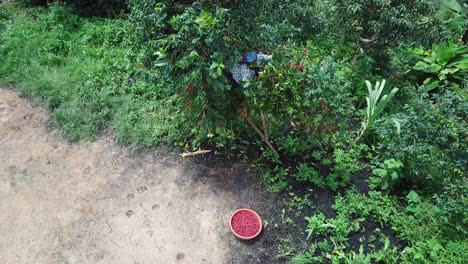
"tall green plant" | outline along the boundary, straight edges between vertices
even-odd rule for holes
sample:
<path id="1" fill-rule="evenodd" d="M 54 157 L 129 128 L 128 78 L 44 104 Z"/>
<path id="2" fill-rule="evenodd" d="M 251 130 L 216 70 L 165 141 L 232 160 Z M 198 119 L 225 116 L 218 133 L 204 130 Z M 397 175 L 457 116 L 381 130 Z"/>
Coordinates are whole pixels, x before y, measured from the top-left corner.
<path id="1" fill-rule="evenodd" d="M 468 5 L 466 2 L 463 7 L 457 0 L 443 0 L 442 2 L 446 8 L 446 12 L 448 17 L 445 23 L 448 29 L 460 37 L 464 34 L 468 25 L 468 13 L 466 9 Z"/>
<path id="2" fill-rule="evenodd" d="M 380 114 L 388 103 L 394 96 L 398 90 L 397 88 L 393 88 L 389 94 L 384 96 L 380 97 L 385 86 L 386 81 L 385 79 L 381 82 L 377 82 L 374 88 L 372 88 L 372 84 L 369 81 L 365 80 L 368 90 L 368 95 L 366 98 L 367 103 L 366 114 L 366 119 L 362 123 L 361 131 L 356 141 L 359 141 L 366 132 L 373 126 L 377 119 Z"/>
<path id="3" fill-rule="evenodd" d="M 331 0 L 333 1 L 322 1 L 330 4 L 328 7 L 324 5 L 333 21 L 330 25 L 331 32 L 348 41 L 353 41 L 357 43 L 363 51 L 367 53 L 374 58 L 379 65 L 385 66 L 388 52 L 402 43 L 415 43 L 427 46 L 440 39 L 443 31 L 442 23 L 437 15 L 437 11 L 440 6 L 439 0 L 427 0 L 411 1 L 395 0 L 391 1 L 387 0 Z"/>
<path id="4" fill-rule="evenodd" d="M 427 92 L 435 89 L 439 87 L 443 81 L 449 81 L 451 86 L 461 87 L 466 77 L 466 72 L 468 69 L 468 47 L 465 45 L 457 45 L 453 43 L 439 43 L 441 44 L 435 45 L 433 49 L 428 51 L 421 49 L 414 49 L 411 51 L 421 59 L 421 60 L 416 63 L 409 72 L 415 73 L 424 78 L 423 82 L 424 86 L 423 91 Z"/>

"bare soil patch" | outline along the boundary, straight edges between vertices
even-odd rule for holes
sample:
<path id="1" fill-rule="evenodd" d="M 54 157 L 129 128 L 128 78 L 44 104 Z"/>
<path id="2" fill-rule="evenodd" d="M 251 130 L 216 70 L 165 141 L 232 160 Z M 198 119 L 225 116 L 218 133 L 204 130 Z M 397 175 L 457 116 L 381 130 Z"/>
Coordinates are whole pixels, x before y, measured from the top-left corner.
<path id="1" fill-rule="evenodd" d="M 258 177 L 245 163 L 212 154 L 190 159 L 181 159 L 175 151 L 164 148 L 141 150 L 116 145 L 111 135 L 105 135 L 93 142 L 69 143 L 60 137 L 60 132 L 47 126 L 48 113 L 29 100 L 22 98 L 14 90 L 0 89 L 0 263 L 10 264 L 17 263 L 132 263 L 283 263 L 276 256 L 277 245 L 276 235 L 277 221 L 274 216 L 280 214 L 277 200 L 265 191 Z M 257 211 L 267 223 L 262 236 L 255 241 L 244 243 L 239 241 L 230 233 L 228 222 L 231 213 L 239 207 L 249 207 Z"/>

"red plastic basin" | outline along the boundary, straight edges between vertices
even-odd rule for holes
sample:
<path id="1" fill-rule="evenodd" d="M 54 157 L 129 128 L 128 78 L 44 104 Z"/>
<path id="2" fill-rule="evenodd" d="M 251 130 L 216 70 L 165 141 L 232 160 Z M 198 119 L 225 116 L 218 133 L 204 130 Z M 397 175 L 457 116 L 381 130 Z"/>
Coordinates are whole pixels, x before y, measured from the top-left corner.
<path id="1" fill-rule="evenodd" d="M 235 211 L 231 216 L 229 222 L 231 230 L 236 237 L 242 240 L 249 240 L 257 237 L 260 233 L 263 227 L 261 218 L 256 212 L 250 209 L 244 208 Z"/>

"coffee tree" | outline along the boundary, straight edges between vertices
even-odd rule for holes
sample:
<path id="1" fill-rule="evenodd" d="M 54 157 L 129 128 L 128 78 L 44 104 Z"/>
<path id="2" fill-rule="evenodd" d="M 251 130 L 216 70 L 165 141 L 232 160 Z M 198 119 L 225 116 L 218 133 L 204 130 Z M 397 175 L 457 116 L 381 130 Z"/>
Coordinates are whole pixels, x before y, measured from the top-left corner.
<path id="1" fill-rule="evenodd" d="M 126 0 L 62 0 L 15 0 L 15 2 L 28 5 L 37 6 L 45 6 L 51 3 L 65 3 L 69 4 L 74 7 L 79 14 L 83 16 L 109 16 L 111 17 L 116 16 L 127 11 L 128 8 Z"/>
<path id="2" fill-rule="evenodd" d="M 347 41 L 353 41 L 359 44 L 362 52 L 366 52 L 377 58 L 385 58 L 385 54 L 392 48 L 403 43 L 409 44 L 414 43 L 430 46 L 433 41 L 441 38 L 442 24 L 436 15 L 440 5 L 440 1 L 427 0 L 411 1 L 399 0 L 395 1 L 389 0 L 333 0 L 323 7 L 330 13 L 329 17 L 336 21 L 331 24 L 330 30 L 340 37 Z"/>
<path id="3" fill-rule="evenodd" d="M 215 1 L 205 3 L 188 1 L 132 1 L 132 19 L 137 35 L 138 49 L 143 51 L 140 59 L 146 70 L 146 73 L 152 75 L 152 82 L 157 83 L 163 80 L 169 83 L 174 93 L 178 94 L 181 112 L 192 127 L 196 138 L 201 140 L 214 132 L 218 127 L 232 127 L 231 123 L 236 121 L 235 115 L 231 118 L 225 118 L 235 112 L 229 110 L 235 102 L 231 94 L 226 91 L 230 89 L 226 76 L 230 61 L 234 61 L 235 54 L 239 53 L 236 47 L 238 41 L 231 33 L 233 29 L 230 12 Z"/>

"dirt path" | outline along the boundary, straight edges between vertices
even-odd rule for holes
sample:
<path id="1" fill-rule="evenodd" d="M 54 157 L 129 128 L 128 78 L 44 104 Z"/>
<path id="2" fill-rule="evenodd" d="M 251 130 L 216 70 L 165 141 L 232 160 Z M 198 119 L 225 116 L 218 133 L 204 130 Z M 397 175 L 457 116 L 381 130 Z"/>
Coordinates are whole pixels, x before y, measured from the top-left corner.
<path id="1" fill-rule="evenodd" d="M 260 192 L 262 188 L 254 176 L 242 175 L 248 169 L 245 165 L 234 163 L 212 165 L 194 160 L 182 160 L 175 153 L 163 149 L 141 151 L 115 145 L 111 136 L 104 136 L 97 141 L 71 144 L 62 139 L 57 131 L 47 129 L 48 113 L 27 100 L 19 97 L 17 92 L 0 88 L 0 263 L 6 264 L 27 263 L 123 263 L 138 264 L 151 263 L 214 263 L 278 263 L 270 253 L 275 251 L 272 238 L 267 235 L 255 243 L 243 244 L 233 238 L 226 223 L 231 211 L 241 206 L 247 206 L 264 211 L 273 210 L 274 204 L 267 194 Z M 236 192 L 237 185 L 244 189 Z"/>

